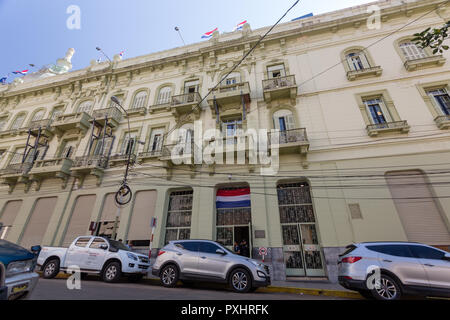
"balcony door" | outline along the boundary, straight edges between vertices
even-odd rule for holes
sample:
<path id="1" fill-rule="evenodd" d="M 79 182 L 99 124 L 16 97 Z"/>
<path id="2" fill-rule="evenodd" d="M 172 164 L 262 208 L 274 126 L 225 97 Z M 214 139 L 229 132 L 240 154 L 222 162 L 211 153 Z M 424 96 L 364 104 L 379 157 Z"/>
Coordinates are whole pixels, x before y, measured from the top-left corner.
<path id="1" fill-rule="evenodd" d="M 386 107 L 382 99 L 380 98 L 374 98 L 376 99 L 372 99 L 364 100 L 364 103 L 370 116 L 370 119 L 373 125 L 374 124 L 378 125 L 383 128 L 385 124 L 392 121 L 389 112 Z"/>
<path id="2" fill-rule="evenodd" d="M 286 73 L 284 64 L 278 64 L 280 65 L 269 66 L 267 69 L 268 74 L 268 78 L 271 79 L 283 77 L 287 76 L 286 75 Z"/>

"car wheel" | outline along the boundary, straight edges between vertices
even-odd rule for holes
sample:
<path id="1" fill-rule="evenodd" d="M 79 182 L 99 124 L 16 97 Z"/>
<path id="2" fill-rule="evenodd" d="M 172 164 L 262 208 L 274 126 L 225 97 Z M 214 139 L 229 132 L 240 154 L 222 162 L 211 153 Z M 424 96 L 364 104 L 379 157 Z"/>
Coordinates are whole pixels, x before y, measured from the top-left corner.
<path id="1" fill-rule="evenodd" d="M 143 278 L 144 275 L 142 274 L 135 274 L 128 276 L 128 281 L 134 283 L 140 282 Z"/>
<path id="2" fill-rule="evenodd" d="M 245 270 L 243 269 L 236 269 L 231 273 L 229 281 L 230 287 L 231 287 L 233 291 L 240 293 L 247 293 L 252 287 L 250 274 Z"/>
<path id="3" fill-rule="evenodd" d="M 175 287 L 177 283 L 179 278 L 179 274 L 178 270 L 176 266 L 171 264 L 172 265 L 169 265 L 165 266 L 161 272 L 160 277 L 162 283 L 164 287 L 171 287 L 169 288 Z"/>
<path id="4" fill-rule="evenodd" d="M 388 276 L 384 274 L 381 274 L 380 281 L 379 285 L 376 285 L 374 289 L 371 290 L 372 295 L 378 300 L 396 300 L 400 299 L 402 294 L 400 286 L 397 281 Z"/>
<path id="5" fill-rule="evenodd" d="M 60 270 L 60 264 L 59 259 L 53 259 L 46 262 L 43 268 L 43 277 L 46 279 L 51 279 L 56 277 Z"/>
<path id="6" fill-rule="evenodd" d="M 358 290 L 358 291 L 362 297 L 366 298 L 364 299 L 373 300 L 374 298 L 374 297 L 371 291 L 367 290 Z"/>
<path id="7" fill-rule="evenodd" d="M 102 275 L 103 281 L 111 283 L 116 282 L 118 281 L 121 275 L 121 268 L 119 263 L 117 262 L 110 262 L 104 269 Z"/>

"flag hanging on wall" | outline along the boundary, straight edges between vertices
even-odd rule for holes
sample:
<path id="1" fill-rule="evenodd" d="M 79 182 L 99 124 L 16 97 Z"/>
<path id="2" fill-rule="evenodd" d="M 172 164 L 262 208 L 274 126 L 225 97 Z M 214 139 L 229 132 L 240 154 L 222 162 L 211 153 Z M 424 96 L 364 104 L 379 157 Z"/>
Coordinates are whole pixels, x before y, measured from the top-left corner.
<path id="1" fill-rule="evenodd" d="M 238 30 L 242 30 L 244 25 L 247 23 L 247 20 L 244 21 L 235 26 L 234 30 L 233 31 L 233 32 Z"/>
<path id="2" fill-rule="evenodd" d="M 218 30 L 218 28 L 215 28 L 215 29 L 209 32 L 207 32 L 200 38 L 204 39 L 208 39 L 211 38 L 214 32 Z"/>
<path id="3" fill-rule="evenodd" d="M 220 209 L 223 208 L 230 208 L 247 207 L 251 207 L 250 192 L 250 188 L 243 188 L 241 189 L 228 190 L 220 189 L 217 191 L 216 202 L 216 208 Z"/>

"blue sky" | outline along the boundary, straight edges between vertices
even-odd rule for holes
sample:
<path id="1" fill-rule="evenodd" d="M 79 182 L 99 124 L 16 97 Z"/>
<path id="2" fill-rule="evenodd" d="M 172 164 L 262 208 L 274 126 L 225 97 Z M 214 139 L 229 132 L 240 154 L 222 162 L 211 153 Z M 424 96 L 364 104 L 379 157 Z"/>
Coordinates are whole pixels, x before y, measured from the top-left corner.
<path id="1" fill-rule="evenodd" d="M 2 50 L 0 50 L 0 78 L 12 71 L 27 69 L 30 63 L 35 64 L 36 68 L 55 62 L 58 58 L 63 57 L 68 48 L 73 47 L 76 51 L 72 61 L 75 70 L 86 67 L 92 59 L 100 58 L 101 54 L 94 49 L 99 45 L 112 59 L 113 55 L 125 50 L 124 59 L 183 45 L 179 36 L 173 29 L 179 25 L 185 42 L 189 44 L 201 41 L 200 37 L 204 33 L 218 27 L 221 32 L 231 31 L 236 24 L 247 19 L 253 29 L 273 24 L 296 1 L 292 0 L 228 0 L 224 1 L 208 0 L 167 0 L 163 1 L 147 0 L 0 0 L 0 21 L 2 21 Z M 370 2 L 369 0 L 301 0 L 285 19 L 284 22 L 311 12 L 318 14 Z M 81 11 L 81 30 L 71 30 L 67 28 L 66 22 L 70 15 L 65 12 L 70 5 L 78 5 Z"/>

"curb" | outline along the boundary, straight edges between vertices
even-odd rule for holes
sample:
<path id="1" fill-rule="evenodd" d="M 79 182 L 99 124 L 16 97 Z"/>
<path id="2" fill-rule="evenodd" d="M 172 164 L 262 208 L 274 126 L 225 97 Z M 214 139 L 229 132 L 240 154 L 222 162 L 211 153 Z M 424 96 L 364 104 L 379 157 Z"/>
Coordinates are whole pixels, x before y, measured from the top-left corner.
<path id="1" fill-rule="evenodd" d="M 278 293 L 287 293 L 304 295 L 325 296 L 336 297 L 350 299 L 364 299 L 359 293 L 353 291 L 335 290 L 327 289 L 305 288 L 289 287 L 271 286 L 262 288 L 258 288 L 255 292 Z M 150 285 L 160 285 L 160 280 L 155 278 L 144 278 L 141 283 L 146 283 Z M 66 279 L 71 275 L 64 273 L 60 273 L 54 278 L 59 279 Z M 41 275 L 42 275 L 42 272 L 37 272 Z M 181 282 L 178 283 L 180 286 Z"/>

